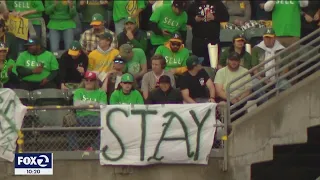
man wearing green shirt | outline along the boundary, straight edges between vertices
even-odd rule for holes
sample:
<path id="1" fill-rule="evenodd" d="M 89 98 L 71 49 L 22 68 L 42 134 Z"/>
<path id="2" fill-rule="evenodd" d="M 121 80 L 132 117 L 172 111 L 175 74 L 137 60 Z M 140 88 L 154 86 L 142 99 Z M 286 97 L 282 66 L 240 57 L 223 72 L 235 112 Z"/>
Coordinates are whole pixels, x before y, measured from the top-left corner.
<path id="1" fill-rule="evenodd" d="M 17 78 L 17 74 L 15 66 L 15 61 L 11 59 L 7 59 L 8 48 L 4 43 L 0 42 L 0 83 L 2 86 L 0 87 L 11 88 L 18 88 L 19 83 Z"/>
<path id="2" fill-rule="evenodd" d="M 144 0 L 134 0 L 136 1 L 128 0 L 117 0 L 113 1 L 113 18 L 115 26 L 115 32 L 117 35 L 121 33 L 123 31 L 124 27 L 125 18 L 129 17 L 130 15 L 133 19 L 134 18 L 138 19 L 140 12 L 145 8 L 145 4 Z"/>
<path id="3" fill-rule="evenodd" d="M 126 60 L 126 71 L 134 76 L 135 80 L 139 81 L 147 71 L 147 67 L 146 56 L 143 50 L 139 48 L 134 48 L 129 44 L 123 44 L 119 49 L 119 54 L 122 58 Z"/>
<path id="4" fill-rule="evenodd" d="M 21 80 L 20 88 L 31 91 L 36 89 L 51 88 L 55 88 L 57 87 L 54 81 L 55 78 L 58 74 L 59 65 L 55 56 L 51 52 L 47 51 L 41 46 L 41 42 L 39 38 L 35 37 L 31 37 L 26 45 L 27 51 L 22 52 L 19 56 L 16 63 L 18 75 Z"/>
<path id="5" fill-rule="evenodd" d="M 120 85 L 118 89 L 113 92 L 110 98 L 110 104 L 144 104 L 144 101 L 142 96 L 140 92 L 139 91 L 134 89 L 133 86 L 134 79 L 132 75 L 128 73 L 127 73 L 123 75 L 122 74 Z"/>
<path id="6" fill-rule="evenodd" d="M 42 12 L 44 11 L 44 7 L 42 1 L 38 0 L 28 0 L 24 1 L 20 0 L 12 0 L 14 1 L 9 0 L 11 1 L 6 1 L 8 9 L 12 12 L 11 14 L 17 17 L 23 17 L 28 19 L 37 18 L 42 18 Z M 42 36 L 41 35 L 41 22 L 38 20 L 32 20 L 32 23 L 38 37 Z M 19 45 L 19 52 L 20 52 L 24 51 L 24 47 L 25 41 L 21 39 L 20 38 L 18 43 Z"/>
<path id="7" fill-rule="evenodd" d="M 178 0 L 174 0 L 172 4 L 173 5 L 167 4 L 160 7 L 155 10 L 150 18 L 150 28 L 152 31 L 151 39 L 151 43 L 154 47 L 156 50 L 157 46 L 162 45 L 169 40 L 172 35 L 172 33 L 179 32 L 182 36 L 183 41 L 185 42 L 187 29 L 187 14 L 185 11 L 187 4 L 185 1 Z"/>
<path id="8" fill-rule="evenodd" d="M 284 47 L 287 47 L 294 43 L 300 39 L 301 23 L 301 7 L 307 7 L 308 5 L 308 0 L 278 0 L 276 1 L 272 0 L 268 0 L 264 5 L 264 10 L 268 12 L 272 12 L 272 24 L 277 36 L 277 38 Z"/>
<path id="9" fill-rule="evenodd" d="M 186 64 L 186 62 L 189 56 L 189 50 L 185 48 L 180 35 L 179 33 L 174 33 L 171 39 L 164 45 L 159 46 L 154 54 L 158 54 L 163 56 L 166 60 L 166 65 L 165 70 L 170 71 L 174 74 L 181 74 L 187 71 Z"/>
<path id="10" fill-rule="evenodd" d="M 76 27 L 76 22 L 75 24 L 74 18 L 77 12 L 76 11 L 76 5 L 75 1 L 56 1 L 48 0 L 46 1 L 45 2 L 45 13 L 50 16 L 49 17 L 49 22 L 47 26 L 49 30 L 49 36 L 50 48 L 51 52 L 57 52 L 61 49 L 59 47 L 60 41 L 63 37 L 64 46 L 64 50 L 69 49 L 70 46 L 74 39 L 74 31 Z"/>
<path id="11" fill-rule="evenodd" d="M 135 48 L 140 48 L 144 51 L 148 50 L 147 49 L 147 37 L 146 33 L 138 28 L 136 22 L 135 18 L 129 17 L 127 17 L 125 21 L 125 27 L 123 31 L 123 32 L 120 33 L 117 38 L 119 48 L 122 44 L 126 44 L 126 43 L 130 44 Z"/>

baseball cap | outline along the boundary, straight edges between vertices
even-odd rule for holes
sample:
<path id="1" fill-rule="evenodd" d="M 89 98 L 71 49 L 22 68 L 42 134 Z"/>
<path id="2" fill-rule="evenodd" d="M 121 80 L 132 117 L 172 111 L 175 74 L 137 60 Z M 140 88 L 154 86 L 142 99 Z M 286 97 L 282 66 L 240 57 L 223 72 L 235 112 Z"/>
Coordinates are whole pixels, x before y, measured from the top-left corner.
<path id="1" fill-rule="evenodd" d="M 103 34 L 99 36 L 100 39 L 104 39 L 108 40 L 112 42 L 113 40 L 113 35 L 107 32 L 104 32 Z"/>
<path id="2" fill-rule="evenodd" d="M 125 19 L 125 24 L 129 22 L 134 23 L 132 24 L 136 24 L 136 19 L 132 17 L 130 17 L 130 16 Z"/>
<path id="3" fill-rule="evenodd" d="M 132 75 L 128 73 L 124 73 L 126 74 L 123 74 L 121 78 L 121 82 L 128 82 L 133 83 L 134 81 L 134 79 Z"/>
<path id="4" fill-rule="evenodd" d="M 6 43 L 0 42 L 0 50 L 4 50 L 8 51 L 8 47 L 4 44 Z"/>
<path id="5" fill-rule="evenodd" d="M 184 0 L 173 0 L 173 1 L 172 5 L 182 11 L 185 11 L 187 7 L 187 2 Z"/>
<path id="6" fill-rule="evenodd" d="M 25 45 L 40 45 L 41 44 L 41 40 L 37 37 L 30 37 Z"/>
<path id="7" fill-rule="evenodd" d="M 263 37 L 275 37 L 275 32 L 272 28 L 268 28 L 268 30 L 267 28 L 263 35 Z"/>
<path id="8" fill-rule="evenodd" d="M 86 71 L 84 77 L 85 79 L 96 80 L 97 78 L 97 77 L 96 73 L 87 71 L 87 73 Z"/>
<path id="9" fill-rule="evenodd" d="M 93 15 L 92 18 L 91 25 L 90 23 L 91 26 L 96 25 L 101 25 L 104 20 L 103 16 L 101 14 L 97 13 Z"/>
<path id="10" fill-rule="evenodd" d="M 228 60 L 239 60 L 240 62 L 240 57 L 238 53 L 236 52 L 231 52 L 228 57 Z"/>
<path id="11" fill-rule="evenodd" d="M 188 68 L 190 68 L 196 65 L 201 64 L 202 64 L 203 60 L 204 59 L 201 59 L 194 55 L 191 55 L 187 60 L 186 64 Z"/>
<path id="12" fill-rule="evenodd" d="M 116 58 L 115 56 L 114 63 L 124 64 L 125 62 L 125 61 L 121 56 L 117 56 Z"/>
<path id="13" fill-rule="evenodd" d="M 241 33 L 239 34 L 238 34 L 233 37 L 233 41 L 243 40 L 244 42 L 246 40 L 244 35 L 245 34 Z"/>
<path id="14" fill-rule="evenodd" d="M 128 58 L 128 56 L 132 51 L 133 47 L 129 44 L 124 44 L 120 46 L 119 50 L 119 54 L 122 58 L 126 59 L 127 56 Z"/>
<path id="15" fill-rule="evenodd" d="M 72 56 L 78 56 L 80 52 L 81 48 L 81 46 L 79 42 L 77 41 L 73 41 L 68 51 L 68 54 Z"/>
<path id="16" fill-rule="evenodd" d="M 171 84 L 171 80 L 169 76 L 165 75 L 162 75 L 159 79 L 159 83 L 167 83 Z"/>
<path id="17" fill-rule="evenodd" d="M 181 34 L 177 32 L 175 33 L 173 33 L 171 39 L 168 41 L 173 42 L 178 42 L 182 43 L 182 41 Z"/>

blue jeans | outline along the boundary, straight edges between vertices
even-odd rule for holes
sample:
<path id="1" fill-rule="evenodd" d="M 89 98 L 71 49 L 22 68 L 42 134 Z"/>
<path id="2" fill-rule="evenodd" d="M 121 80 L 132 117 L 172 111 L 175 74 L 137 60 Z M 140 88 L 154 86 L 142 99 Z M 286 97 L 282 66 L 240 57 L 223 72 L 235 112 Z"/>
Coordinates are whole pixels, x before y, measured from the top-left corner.
<path id="1" fill-rule="evenodd" d="M 63 38 L 64 44 L 64 48 L 65 50 L 69 49 L 69 48 L 71 44 L 74 40 L 74 29 L 58 30 L 56 30 L 50 29 L 49 32 L 50 48 L 51 52 L 58 52 L 60 50 L 59 46 L 61 38 L 62 36 Z"/>
<path id="2" fill-rule="evenodd" d="M 77 121 L 78 123 L 77 127 L 99 127 L 100 125 L 100 116 L 86 116 L 82 117 L 77 117 Z M 79 145 L 77 139 L 77 132 L 75 131 L 70 131 L 68 132 L 67 133 L 68 145 L 68 149 L 71 150 L 77 150 L 79 149 Z M 91 145 L 95 150 L 99 150 L 100 138 L 100 133 L 99 131 L 98 135 L 94 141 Z M 85 131 L 80 131 L 83 132 Z"/>
<path id="3" fill-rule="evenodd" d="M 25 45 L 27 42 L 28 41 L 18 38 L 17 37 L 18 51 L 19 52 L 21 52 L 25 51 Z M 36 36 L 40 38 L 41 36 L 41 25 L 33 25 L 34 27 L 35 33 L 36 31 Z"/>

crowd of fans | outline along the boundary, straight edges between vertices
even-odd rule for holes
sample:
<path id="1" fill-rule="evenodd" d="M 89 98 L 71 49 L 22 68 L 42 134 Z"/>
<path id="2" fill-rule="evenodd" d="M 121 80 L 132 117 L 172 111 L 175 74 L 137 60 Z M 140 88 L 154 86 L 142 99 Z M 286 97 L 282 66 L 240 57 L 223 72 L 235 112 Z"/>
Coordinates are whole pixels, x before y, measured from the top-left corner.
<path id="1" fill-rule="evenodd" d="M 256 65 L 269 58 L 319 27 L 320 5 L 318 1 L 302 1 L 286 0 L 268 1 L 200 0 L 191 1 L 175 0 L 154 1 L 148 0 L 95 1 L 47 0 L 43 1 L 2 1 L 0 11 L 4 20 L 0 20 L 0 58 L 1 82 L 3 87 L 24 89 L 29 91 L 46 88 L 56 88 L 66 90 L 74 90 L 74 104 L 141 104 L 196 103 L 225 101 L 227 97 L 226 90 L 227 84 Z M 218 72 L 212 80 L 202 66 L 210 66 L 207 44 L 219 44 L 221 23 L 228 22 L 237 26 L 243 26 L 252 19 L 263 20 L 272 20 L 273 28 L 268 28 L 264 33 L 262 41 L 253 47 L 251 55 L 245 49 L 246 37 L 241 33 L 233 37 L 232 45 L 219 54 Z M 48 17 L 47 26 L 49 34 L 49 46 L 48 51 L 41 42 L 41 23 L 37 20 L 32 20 L 37 36 L 31 37 L 26 41 L 18 38 L 6 31 L 5 21 L 10 15 L 29 19 L 43 17 L 43 13 Z M 232 104 L 236 103 L 250 94 L 254 89 L 259 89 L 259 84 L 252 89 L 250 83 L 232 93 L 231 97 L 242 94 L 236 98 L 232 98 Z M 185 45 L 188 28 L 192 28 L 192 49 L 187 49 Z M 82 32 L 77 39 L 78 24 L 74 18 L 80 16 Z M 107 14 L 111 9 L 113 14 L 114 31 L 111 30 L 112 24 Z M 58 61 L 53 52 L 66 49 Z M 275 69 L 271 69 L 263 75 L 258 77 L 257 80 L 272 74 Z M 266 64 L 265 68 L 278 61 L 276 59 L 270 63 Z M 60 39 L 63 39 L 64 46 L 60 47 Z M 243 81 L 250 79 L 249 75 L 241 80 Z M 148 40 L 147 31 L 152 32 Z M 273 77 L 263 83 L 270 83 Z M 259 96 L 266 92 L 260 92 Z"/>

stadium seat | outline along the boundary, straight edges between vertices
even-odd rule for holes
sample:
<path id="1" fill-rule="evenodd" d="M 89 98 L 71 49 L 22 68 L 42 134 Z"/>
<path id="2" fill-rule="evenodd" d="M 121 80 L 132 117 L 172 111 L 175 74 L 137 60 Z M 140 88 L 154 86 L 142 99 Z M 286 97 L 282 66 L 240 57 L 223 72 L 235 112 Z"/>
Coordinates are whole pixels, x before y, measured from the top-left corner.
<path id="1" fill-rule="evenodd" d="M 239 30 L 238 30 L 222 29 L 220 32 L 220 44 L 221 48 L 225 47 L 229 47 L 232 43 L 233 39 L 234 36 L 238 34 L 243 33 L 243 31 Z"/>
<path id="2" fill-rule="evenodd" d="M 215 75 L 216 73 L 216 69 L 209 67 L 203 67 L 206 71 L 213 82 L 214 82 Z"/>
<path id="3" fill-rule="evenodd" d="M 65 105 L 69 104 L 67 102 L 66 92 L 63 91 L 59 89 L 38 89 L 40 90 L 35 90 L 31 92 L 31 98 L 33 102 L 34 105 L 37 106 L 56 105 Z"/>
<path id="4" fill-rule="evenodd" d="M 63 117 L 71 110 L 64 110 L 59 109 L 55 110 L 37 110 L 35 113 L 36 115 L 39 119 L 39 124 L 41 127 L 44 126 L 57 126 L 62 127 L 63 123 Z"/>
<path id="5" fill-rule="evenodd" d="M 29 91 L 21 89 L 13 89 L 13 90 L 19 98 L 22 104 L 26 106 L 31 105 L 30 99 L 30 95 Z"/>

